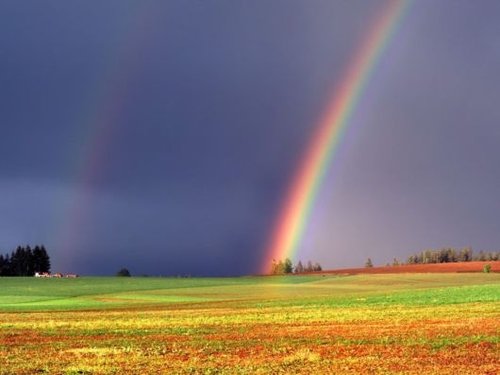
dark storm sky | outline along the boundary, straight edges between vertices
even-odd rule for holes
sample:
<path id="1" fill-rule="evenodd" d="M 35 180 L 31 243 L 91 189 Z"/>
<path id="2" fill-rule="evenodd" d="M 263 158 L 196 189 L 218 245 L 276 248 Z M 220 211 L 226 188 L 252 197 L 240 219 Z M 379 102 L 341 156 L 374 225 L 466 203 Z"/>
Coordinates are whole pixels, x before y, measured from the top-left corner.
<path id="1" fill-rule="evenodd" d="M 45 243 L 55 271 L 110 275 L 125 265 L 134 274 L 232 275 L 256 272 L 292 174 L 336 84 L 385 3 L 381 1 L 274 1 L 13 1 L 0 2 L 0 252 L 9 252 L 19 244 Z M 426 1 L 413 3 L 370 80 L 318 196 L 317 206 L 300 253 L 328 268 L 362 265 L 368 255 L 378 264 L 427 248 L 471 246 L 476 249 L 500 249 L 500 78 L 500 3 L 496 1 Z"/>

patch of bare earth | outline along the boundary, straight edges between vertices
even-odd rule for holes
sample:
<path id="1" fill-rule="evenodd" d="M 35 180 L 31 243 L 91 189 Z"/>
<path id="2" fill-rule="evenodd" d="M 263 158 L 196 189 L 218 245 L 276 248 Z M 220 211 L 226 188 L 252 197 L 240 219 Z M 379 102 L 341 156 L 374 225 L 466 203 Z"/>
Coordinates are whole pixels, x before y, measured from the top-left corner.
<path id="1" fill-rule="evenodd" d="M 491 265 L 491 272 L 500 272 L 500 261 L 475 261 L 473 262 L 439 263 L 440 264 L 408 264 L 396 266 L 367 267 L 361 268 L 351 268 L 321 271 L 315 273 L 328 274 L 341 274 L 345 275 L 362 274 L 386 274 L 409 273 L 450 273 L 473 272 L 483 272 L 484 265 L 489 264 Z"/>

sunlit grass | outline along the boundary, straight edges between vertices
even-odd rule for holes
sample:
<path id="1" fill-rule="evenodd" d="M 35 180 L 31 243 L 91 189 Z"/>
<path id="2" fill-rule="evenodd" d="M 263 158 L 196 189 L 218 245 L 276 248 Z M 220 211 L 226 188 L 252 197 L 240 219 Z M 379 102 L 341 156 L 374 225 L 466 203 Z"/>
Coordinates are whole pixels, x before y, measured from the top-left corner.
<path id="1" fill-rule="evenodd" d="M 74 280 L 0 279 L 0 374 L 55 373 L 61 374 L 160 373 L 322 373 L 326 370 L 335 373 L 458 373 L 462 374 L 493 373 L 498 366 L 500 303 L 500 274 L 446 274 L 394 275 L 257 277 L 216 279 L 110 278 L 83 278 Z"/>

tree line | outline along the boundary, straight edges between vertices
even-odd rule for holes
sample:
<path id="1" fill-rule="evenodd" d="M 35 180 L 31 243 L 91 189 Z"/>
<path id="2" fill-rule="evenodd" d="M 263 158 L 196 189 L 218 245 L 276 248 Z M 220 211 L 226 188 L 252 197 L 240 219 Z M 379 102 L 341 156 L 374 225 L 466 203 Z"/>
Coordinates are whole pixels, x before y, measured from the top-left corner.
<path id="1" fill-rule="evenodd" d="M 482 250 L 477 253 L 473 252 L 472 248 L 468 247 L 458 249 L 448 247 L 440 249 L 432 250 L 433 249 L 426 250 L 410 255 L 405 262 L 401 262 L 396 258 L 393 259 L 392 266 L 398 266 L 401 264 L 431 264 L 442 263 L 459 262 L 482 261 L 496 261 L 500 260 L 500 251 L 484 251 Z M 365 263 L 365 267 L 369 268 L 374 266 L 370 257 Z M 387 262 L 386 266 L 390 266 L 391 264 Z"/>
<path id="2" fill-rule="evenodd" d="M 474 254 L 472 248 L 467 247 L 462 249 L 448 248 L 444 248 L 436 250 L 426 250 L 409 256 L 406 262 L 408 264 L 419 264 L 440 263 L 459 262 L 482 261 L 495 261 L 500 259 L 500 252 L 491 251 L 491 252 L 480 251 L 476 254 Z"/>
<path id="3" fill-rule="evenodd" d="M 321 265 L 317 262 L 313 264 L 311 261 L 308 261 L 305 267 L 300 259 L 294 267 L 292 262 L 288 257 L 284 261 L 282 260 L 277 261 L 273 259 L 271 270 L 271 274 L 275 275 L 286 274 L 292 274 L 292 273 L 296 274 L 312 272 L 321 271 L 322 269 Z"/>
<path id="4" fill-rule="evenodd" d="M 0 276 L 33 276 L 37 272 L 42 273 L 46 272 L 49 273 L 51 267 L 50 258 L 44 246 L 37 245 L 32 249 L 29 245 L 25 247 L 18 246 L 11 254 L 0 255 Z"/>

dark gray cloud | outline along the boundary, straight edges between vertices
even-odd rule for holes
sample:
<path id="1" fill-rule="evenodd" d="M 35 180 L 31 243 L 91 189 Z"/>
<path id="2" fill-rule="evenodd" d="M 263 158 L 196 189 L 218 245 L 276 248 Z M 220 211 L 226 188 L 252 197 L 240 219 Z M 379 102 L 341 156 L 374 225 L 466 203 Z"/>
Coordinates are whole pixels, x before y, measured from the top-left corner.
<path id="1" fill-rule="evenodd" d="M 360 1 L 222 1 L 214 2 L 150 1 L 137 2 L 117 0 L 103 3 L 51 1 L 42 3 L 7 1 L 0 4 L 0 250 L 7 251 L 18 244 L 44 242 L 53 256 L 55 266 L 83 273 L 111 273 L 124 265 L 137 273 L 168 274 L 236 274 L 256 271 L 289 180 L 336 84 L 384 3 Z M 499 5 L 495 0 L 472 4 L 468 1 L 414 2 L 372 76 L 320 192 L 301 256 L 320 260 L 327 267 L 361 264 L 368 255 L 380 263 L 428 247 L 472 245 L 477 248 L 496 248 L 500 239 L 495 226 L 499 219 L 495 194 L 500 184 L 497 170 L 500 135 L 499 81 L 495 79 L 500 55 Z"/>

